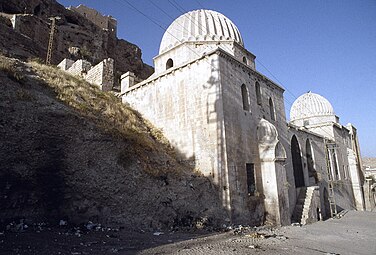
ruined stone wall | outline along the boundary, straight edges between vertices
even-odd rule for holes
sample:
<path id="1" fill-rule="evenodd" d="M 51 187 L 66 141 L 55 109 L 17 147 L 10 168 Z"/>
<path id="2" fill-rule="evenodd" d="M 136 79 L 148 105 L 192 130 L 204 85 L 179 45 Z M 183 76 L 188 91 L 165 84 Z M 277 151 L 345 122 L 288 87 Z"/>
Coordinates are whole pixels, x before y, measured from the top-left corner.
<path id="1" fill-rule="evenodd" d="M 99 27 L 103 29 L 107 29 L 108 30 L 115 35 L 116 35 L 117 26 L 117 22 L 113 17 L 109 16 L 105 16 L 100 13 L 94 9 L 87 7 L 83 5 L 80 5 L 76 7 L 69 7 L 68 9 L 76 12 L 80 14 L 92 22 Z"/>
<path id="2" fill-rule="evenodd" d="M 88 82 L 95 84 L 99 86 L 101 90 L 105 91 L 109 91 L 112 89 L 114 82 L 114 70 L 113 59 L 106 59 L 101 62 L 95 66 L 90 69 L 84 77 Z"/>
<path id="3" fill-rule="evenodd" d="M 76 76 L 80 76 L 90 83 L 98 85 L 100 89 L 104 91 L 109 91 L 113 89 L 114 83 L 114 60 L 109 58 L 102 61 L 98 64 L 93 67 L 90 62 L 80 59 L 76 61 L 69 59 L 65 59 L 60 63 L 56 66 L 61 69 L 71 74 Z"/>
<path id="4" fill-rule="evenodd" d="M 86 73 L 90 70 L 91 66 L 90 62 L 89 62 L 85 60 L 80 59 L 73 63 L 66 71 L 73 75 L 78 76 L 82 76 L 84 77 Z"/>

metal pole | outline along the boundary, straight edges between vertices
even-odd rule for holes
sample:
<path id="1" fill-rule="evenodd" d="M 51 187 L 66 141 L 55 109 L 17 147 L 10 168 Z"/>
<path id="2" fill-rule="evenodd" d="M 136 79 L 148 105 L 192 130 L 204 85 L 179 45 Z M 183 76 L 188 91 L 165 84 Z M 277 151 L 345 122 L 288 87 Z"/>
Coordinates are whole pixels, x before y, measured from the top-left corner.
<path id="1" fill-rule="evenodd" d="M 52 64 L 51 63 L 52 56 L 53 44 L 56 27 L 56 20 L 62 19 L 59 17 L 50 17 L 49 19 L 52 21 L 51 26 L 49 39 L 47 52 L 46 63 L 48 65 Z"/>

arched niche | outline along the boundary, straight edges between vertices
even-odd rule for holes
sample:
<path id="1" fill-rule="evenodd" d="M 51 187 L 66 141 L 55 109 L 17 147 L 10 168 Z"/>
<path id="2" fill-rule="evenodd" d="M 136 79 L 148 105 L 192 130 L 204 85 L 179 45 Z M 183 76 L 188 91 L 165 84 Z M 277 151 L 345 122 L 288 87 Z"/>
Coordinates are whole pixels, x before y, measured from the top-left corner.
<path id="1" fill-rule="evenodd" d="M 314 157 L 312 146 L 312 145 L 309 138 L 308 140 L 307 138 L 305 148 L 306 146 L 306 156 L 308 172 L 309 179 L 310 185 L 314 185 L 318 183 L 319 181 L 317 172 L 315 168 Z"/>
<path id="2" fill-rule="evenodd" d="M 297 188 L 306 186 L 305 185 L 304 180 L 304 176 L 302 163 L 301 152 L 300 148 L 299 143 L 295 135 L 293 135 L 291 141 L 291 149 L 293 168 L 295 183 L 295 187 Z"/>
<path id="3" fill-rule="evenodd" d="M 280 142 L 278 142 L 275 148 L 275 156 L 276 160 L 283 161 L 285 161 L 287 157 L 287 155 L 284 147 L 283 146 Z"/>

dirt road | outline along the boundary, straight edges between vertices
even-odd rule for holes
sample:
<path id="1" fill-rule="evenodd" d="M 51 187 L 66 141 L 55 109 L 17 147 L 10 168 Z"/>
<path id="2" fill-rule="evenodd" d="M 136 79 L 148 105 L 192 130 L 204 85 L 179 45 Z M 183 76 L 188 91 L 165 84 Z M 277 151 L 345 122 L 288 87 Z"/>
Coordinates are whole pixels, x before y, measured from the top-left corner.
<path id="1" fill-rule="evenodd" d="M 203 254 L 207 255 L 214 254 L 325 254 L 376 254 L 376 212 L 363 212 L 349 211 L 341 219 L 332 219 L 301 227 L 297 226 L 289 226 L 275 229 L 265 228 L 239 228 L 224 233 L 212 232 L 152 232 L 132 231 L 102 228 L 96 231 L 80 228 L 45 226 L 38 226 L 39 230 L 29 228 L 21 232 L 14 232 L 8 231 L 0 232 L 0 254 L 64 254 L 73 255 L 88 254 L 92 255 L 113 254 L 132 254 L 143 255 L 160 254 L 174 254 L 189 255 Z"/>
<path id="2" fill-rule="evenodd" d="M 376 254 L 376 212 L 362 212 L 350 211 L 339 219 L 331 219 L 324 222 L 320 222 L 302 227 L 294 226 L 283 227 L 275 230 L 259 230 L 258 232 L 246 231 L 240 235 L 236 235 L 232 232 L 170 244 L 145 250 L 137 254 L 187 254 L 185 255 L 195 254 L 300 254 Z"/>

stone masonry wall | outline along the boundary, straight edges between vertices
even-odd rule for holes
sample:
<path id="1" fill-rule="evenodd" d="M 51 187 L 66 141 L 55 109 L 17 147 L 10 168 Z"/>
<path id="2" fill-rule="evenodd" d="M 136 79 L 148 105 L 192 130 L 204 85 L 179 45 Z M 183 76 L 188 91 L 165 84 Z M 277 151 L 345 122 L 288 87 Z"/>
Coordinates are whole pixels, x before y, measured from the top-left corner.
<path id="1" fill-rule="evenodd" d="M 289 204 L 287 196 L 287 191 L 285 171 L 289 171 L 289 169 L 270 171 L 273 174 L 266 176 L 266 171 L 262 171 L 261 161 L 259 153 L 259 142 L 257 136 L 257 127 L 263 117 L 278 129 L 278 138 L 285 149 L 289 148 L 284 141 L 284 136 L 287 132 L 285 126 L 278 123 L 285 123 L 285 118 L 283 100 L 283 90 L 270 82 L 261 75 L 256 73 L 251 67 L 235 59 L 227 54 L 222 53 L 220 60 L 221 82 L 223 85 L 223 101 L 226 150 L 228 169 L 229 183 L 232 184 L 229 188 L 231 193 L 233 214 L 233 218 L 238 218 L 239 222 L 250 220 L 255 224 L 261 222 L 264 216 L 259 209 L 262 199 L 268 192 L 272 194 L 274 198 L 268 198 L 271 202 L 265 218 L 275 223 L 280 221 L 283 224 L 289 224 L 289 218 L 288 212 Z M 256 194 L 252 195 L 248 195 L 247 175 L 246 164 L 253 164 L 255 173 Z M 244 83 L 247 91 L 247 97 L 249 104 L 249 110 L 243 110 L 242 91 L 241 87 Z M 272 119 L 269 109 L 269 98 L 273 99 L 276 121 Z M 261 89 L 261 101 L 258 105 L 255 85 L 257 81 Z M 268 190 L 263 190 L 265 179 L 268 179 L 269 186 Z M 277 211 L 279 207 L 283 208 L 281 216 Z M 278 188 L 278 193 L 275 189 L 272 193 L 271 190 Z M 272 169 L 272 165 L 268 169 Z"/>
<path id="2" fill-rule="evenodd" d="M 109 58 L 104 60 L 95 66 L 90 69 L 85 76 L 85 79 L 89 82 L 97 85 L 100 86 L 101 90 L 105 91 L 109 91 L 112 89 L 114 82 L 114 60 Z"/>
<path id="3" fill-rule="evenodd" d="M 80 59 L 73 63 L 73 65 L 69 68 L 66 71 L 73 75 L 80 76 L 84 76 L 85 73 L 89 70 L 90 70 L 91 66 L 90 62 L 89 62 L 85 60 Z"/>
<path id="4" fill-rule="evenodd" d="M 61 69 L 73 75 L 79 76 L 83 77 L 86 81 L 99 86 L 101 90 L 106 91 L 111 91 L 114 85 L 114 59 L 109 58 L 102 61 L 98 64 L 92 67 L 91 63 L 87 61 L 82 59 L 75 61 L 68 59 L 64 59 L 60 64 L 56 65 Z"/>

